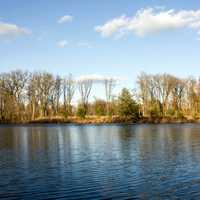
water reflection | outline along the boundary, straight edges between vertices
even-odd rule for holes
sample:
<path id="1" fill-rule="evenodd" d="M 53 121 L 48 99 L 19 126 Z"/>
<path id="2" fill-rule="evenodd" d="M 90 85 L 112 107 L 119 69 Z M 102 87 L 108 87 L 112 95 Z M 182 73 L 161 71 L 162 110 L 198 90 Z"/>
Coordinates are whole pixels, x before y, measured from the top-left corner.
<path id="1" fill-rule="evenodd" d="M 78 199 L 82 197 L 86 199 L 101 198 L 130 198 L 134 197 L 139 198 L 151 198 L 155 196 L 165 198 L 174 197 L 195 198 L 200 197 L 200 125 L 125 125 L 93 126 L 56 125 L 14 126 L 1 126 L 0 129 L 0 197 L 9 198 L 14 197 L 28 199 L 31 197 L 38 198 L 71 198 Z"/>

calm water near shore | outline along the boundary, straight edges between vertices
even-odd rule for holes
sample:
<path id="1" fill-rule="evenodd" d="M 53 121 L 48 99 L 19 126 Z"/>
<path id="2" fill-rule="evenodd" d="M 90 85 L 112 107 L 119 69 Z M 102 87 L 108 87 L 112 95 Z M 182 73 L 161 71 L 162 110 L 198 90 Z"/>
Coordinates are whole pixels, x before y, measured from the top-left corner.
<path id="1" fill-rule="evenodd" d="M 0 198 L 11 199 L 57 199 L 61 198 L 68 199 L 128 199 L 132 198 L 141 199 L 200 199 L 200 125 L 194 124 L 176 124 L 172 125 L 166 124 L 161 125 L 86 125 L 82 126 L 74 125 L 37 125 L 15 126 L 4 125 L 0 126 Z"/>

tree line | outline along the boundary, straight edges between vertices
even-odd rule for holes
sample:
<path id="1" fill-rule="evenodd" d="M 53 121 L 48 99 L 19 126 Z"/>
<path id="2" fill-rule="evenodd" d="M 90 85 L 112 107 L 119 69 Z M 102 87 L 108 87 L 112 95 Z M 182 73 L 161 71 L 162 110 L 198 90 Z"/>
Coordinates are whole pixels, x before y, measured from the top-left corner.
<path id="1" fill-rule="evenodd" d="M 185 79 L 168 74 L 151 74 L 141 73 L 137 78 L 136 90 L 129 90 L 125 88 L 116 96 L 113 91 L 117 83 L 117 79 L 111 77 L 96 79 L 89 77 L 75 80 L 71 74 L 65 77 L 57 76 L 47 72 L 36 72 L 32 73 L 19 70 L 6 73 L 0 73 L 0 122 L 24 122 L 33 121 L 39 118 L 44 118 L 60 116 L 66 118 L 76 116 L 83 118 L 87 116 L 113 116 L 128 117 L 137 120 L 145 117 L 154 118 L 164 118 L 168 117 L 177 118 L 181 118 L 188 117 L 197 118 L 200 112 L 200 80 L 193 77 L 189 77 Z M 103 85 L 105 94 L 105 98 L 100 99 L 96 98 L 91 103 L 90 98 L 93 85 L 97 83 Z M 75 96 L 75 91 L 79 92 L 80 99 L 76 104 L 72 103 Z"/>

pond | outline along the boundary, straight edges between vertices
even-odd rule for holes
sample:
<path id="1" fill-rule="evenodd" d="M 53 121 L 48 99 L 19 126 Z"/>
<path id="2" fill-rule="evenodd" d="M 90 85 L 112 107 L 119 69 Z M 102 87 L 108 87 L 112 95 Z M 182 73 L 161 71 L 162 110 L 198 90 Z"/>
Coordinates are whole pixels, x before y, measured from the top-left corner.
<path id="1" fill-rule="evenodd" d="M 7 199 L 84 199 L 175 199 L 200 199 L 200 125 L 194 124 L 171 125 L 167 124 L 163 125 L 117 125 L 27 125 L 19 126 L 0 125 L 0 197 Z"/>

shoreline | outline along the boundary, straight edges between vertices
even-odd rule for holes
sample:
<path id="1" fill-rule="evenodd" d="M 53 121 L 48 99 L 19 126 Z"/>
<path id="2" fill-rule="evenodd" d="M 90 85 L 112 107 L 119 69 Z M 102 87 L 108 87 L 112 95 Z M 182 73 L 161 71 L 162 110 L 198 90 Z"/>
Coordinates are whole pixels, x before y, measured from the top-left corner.
<path id="1" fill-rule="evenodd" d="M 61 117 L 43 118 L 39 118 L 35 120 L 26 121 L 22 122 L 0 122 L 0 125 L 20 125 L 49 124 L 57 124 L 82 125 L 103 125 L 122 124 L 127 125 L 131 124 L 135 125 L 144 124 L 171 124 L 200 124 L 200 120 L 198 119 L 190 119 L 184 118 L 184 119 L 164 118 L 152 118 L 144 117 L 138 120 L 130 119 L 132 118 L 112 117 L 107 117 L 103 116 L 105 117 L 86 117 L 85 119 L 81 119 L 76 117 L 65 118 Z"/>

